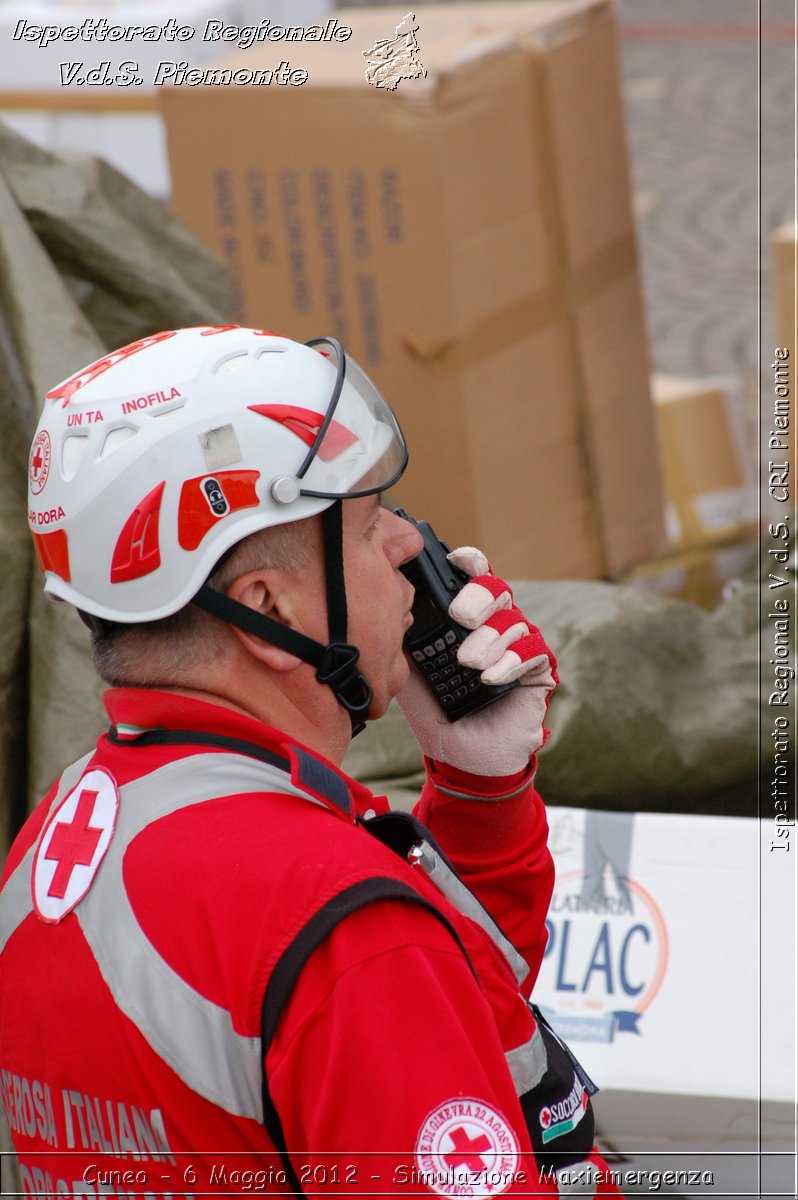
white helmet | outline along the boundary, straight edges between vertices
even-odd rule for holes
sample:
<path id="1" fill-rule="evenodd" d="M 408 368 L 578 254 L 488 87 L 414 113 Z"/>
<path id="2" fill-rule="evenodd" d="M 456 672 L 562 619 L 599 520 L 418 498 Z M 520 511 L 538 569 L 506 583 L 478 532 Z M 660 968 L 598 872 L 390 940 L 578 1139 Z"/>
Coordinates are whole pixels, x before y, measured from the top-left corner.
<path id="1" fill-rule="evenodd" d="M 399 478 L 407 462 L 406 444 L 392 412 L 369 379 L 333 338 L 318 338 L 305 345 L 266 331 L 229 326 L 185 329 L 155 334 L 105 356 L 50 391 L 34 437 L 29 464 L 29 521 L 47 592 L 102 620 L 125 623 L 154 621 L 174 613 L 195 598 L 224 552 L 257 530 L 321 513 L 339 498 L 383 491 Z"/>
<path id="2" fill-rule="evenodd" d="M 399 476 L 406 462 L 406 447 L 393 414 L 365 375 L 332 339 L 317 339 L 326 354 L 278 335 L 236 326 L 161 332 L 105 356 L 50 391 L 33 442 L 29 465 L 29 520 L 47 592 L 93 615 L 119 622 L 146 622 L 170 615 L 189 602 L 227 549 L 255 531 L 322 512 L 334 498 L 383 490 Z"/>

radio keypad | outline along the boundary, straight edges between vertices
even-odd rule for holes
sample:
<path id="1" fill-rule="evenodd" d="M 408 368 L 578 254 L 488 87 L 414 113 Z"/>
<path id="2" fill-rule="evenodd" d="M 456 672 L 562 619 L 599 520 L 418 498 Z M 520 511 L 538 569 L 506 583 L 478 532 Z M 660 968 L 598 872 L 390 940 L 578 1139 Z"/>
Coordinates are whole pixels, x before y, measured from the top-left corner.
<path id="1" fill-rule="evenodd" d="M 479 672 L 461 665 L 457 659 L 457 650 L 460 644 L 455 631 L 447 630 L 444 635 L 412 651 L 412 657 L 419 665 L 428 682 L 445 708 L 457 707 L 472 692 L 477 690 L 481 684 Z"/>

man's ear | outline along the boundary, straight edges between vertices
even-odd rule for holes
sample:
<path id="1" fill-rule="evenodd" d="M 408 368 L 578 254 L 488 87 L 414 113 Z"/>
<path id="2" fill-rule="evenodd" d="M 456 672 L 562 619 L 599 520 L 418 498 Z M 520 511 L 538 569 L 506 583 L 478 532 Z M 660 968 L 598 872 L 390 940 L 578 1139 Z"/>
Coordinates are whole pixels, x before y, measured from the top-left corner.
<path id="1" fill-rule="evenodd" d="M 288 627 L 292 626 L 293 615 L 290 590 L 285 587 L 285 576 L 277 569 L 261 569 L 249 572 L 238 577 L 227 587 L 227 593 L 230 598 Z M 302 665 L 304 661 L 287 651 L 235 626 L 229 626 L 251 655 L 275 671 L 291 671 Z"/>

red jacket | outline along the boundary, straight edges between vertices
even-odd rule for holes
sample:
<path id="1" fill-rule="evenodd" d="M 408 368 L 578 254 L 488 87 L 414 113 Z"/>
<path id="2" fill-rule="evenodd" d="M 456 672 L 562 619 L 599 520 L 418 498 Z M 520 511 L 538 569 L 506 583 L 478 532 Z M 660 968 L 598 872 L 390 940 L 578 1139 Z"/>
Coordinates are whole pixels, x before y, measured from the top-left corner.
<path id="1" fill-rule="evenodd" d="M 154 1195 L 289 1190 L 284 1164 L 262 1122 L 261 1006 L 276 965 L 323 907 L 382 879 L 387 893 L 354 910 L 314 949 L 285 998 L 265 1058 L 268 1087 L 299 1182 L 307 1194 L 367 1192 L 457 1195 L 558 1194 L 550 1175 L 541 1180 L 518 1097 L 520 1077 L 533 1066 L 540 1036 L 508 961 L 482 927 L 448 902 L 426 875 L 372 837 L 361 818 L 386 812 L 388 803 L 281 733 L 224 708 L 153 691 L 108 692 L 106 702 L 117 734 L 100 738 L 94 754 L 68 770 L 29 819 L 6 862 L 0 900 L 0 1086 L 26 1192 Z M 540 966 L 553 876 L 543 804 L 528 780 L 478 781 L 432 769 L 416 811 L 460 874 L 527 961 L 526 993 Z M 487 804 L 462 794 L 476 786 L 503 787 L 513 795 Z M 596 1195 L 620 1194 L 600 1183 Z"/>

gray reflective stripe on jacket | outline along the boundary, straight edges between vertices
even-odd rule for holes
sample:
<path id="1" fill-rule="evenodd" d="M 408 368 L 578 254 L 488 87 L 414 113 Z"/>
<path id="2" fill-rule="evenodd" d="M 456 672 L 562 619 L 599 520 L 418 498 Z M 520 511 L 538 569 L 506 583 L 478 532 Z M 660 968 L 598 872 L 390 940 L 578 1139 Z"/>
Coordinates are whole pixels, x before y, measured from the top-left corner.
<path id="1" fill-rule="evenodd" d="M 416 860 L 431 880 L 458 911 L 468 916 L 485 930 L 500 950 L 513 971 L 519 986 L 529 974 L 529 966 L 482 905 L 459 877 L 428 842 L 422 840 L 417 847 L 418 855 Z"/>
<path id="2" fill-rule="evenodd" d="M 514 1083 L 517 1095 L 522 1096 L 536 1087 L 546 1072 L 548 1064 L 546 1048 L 539 1030 L 536 1024 L 533 1035 L 528 1042 L 505 1053 L 506 1060 Z"/>
<path id="3" fill-rule="evenodd" d="M 454 907 L 481 927 L 491 938 L 508 963 L 520 985 L 529 973 L 529 965 L 504 934 L 478 899 L 429 843 L 422 841 L 413 849 L 413 859 Z M 505 1056 L 518 1095 L 522 1096 L 537 1085 L 545 1073 L 548 1065 L 545 1044 L 536 1023 L 533 1035 L 528 1042 L 507 1052 Z"/>
<path id="4" fill-rule="evenodd" d="M 140 926 L 122 883 L 122 864 L 127 847 L 149 824 L 184 808 L 250 791 L 290 794 L 326 808 L 318 798 L 296 786 L 285 771 L 258 760 L 227 753 L 205 752 L 175 760 L 120 788 L 121 804 L 113 837 L 89 890 L 73 910 L 117 1006 L 135 1025 L 152 1048 L 192 1090 L 233 1115 L 262 1120 L 260 1037 L 244 1037 L 234 1030 L 229 1011 L 200 995 L 161 957 Z M 32 910 L 31 873 L 36 846 L 32 846 L 9 879 L 0 898 L 0 947 Z M 501 949 L 521 958 L 462 881 L 435 854 L 439 868 L 433 882 L 456 909 L 485 927 Z M 505 1058 L 519 1096 L 538 1084 L 546 1069 L 546 1050 L 537 1027 L 529 1042 L 508 1052 Z M 86 757 L 65 771 L 50 812 L 77 783 L 91 756 Z"/>
<path id="5" fill-rule="evenodd" d="M 121 788 L 124 801 L 106 857 L 85 900 L 75 910 L 86 938 L 118 1006 L 132 1020 L 154 1050 L 197 1093 L 236 1116 L 261 1119 L 262 1111 L 260 1036 L 244 1037 L 234 1030 L 229 1011 L 203 997 L 166 963 L 143 932 L 121 883 L 122 861 L 127 847 L 144 828 L 157 819 L 193 805 L 246 792 L 278 791 L 312 799 L 307 793 L 294 787 L 286 773 L 265 763 L 233 755 L 208 753 L 175 761 Z"/>

